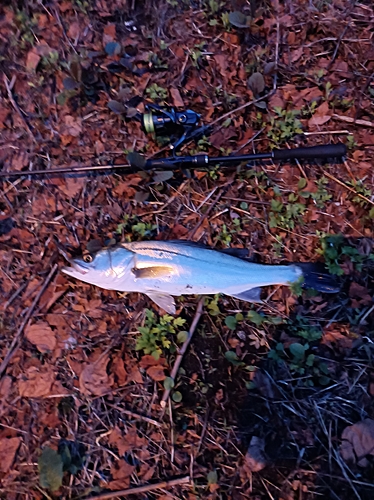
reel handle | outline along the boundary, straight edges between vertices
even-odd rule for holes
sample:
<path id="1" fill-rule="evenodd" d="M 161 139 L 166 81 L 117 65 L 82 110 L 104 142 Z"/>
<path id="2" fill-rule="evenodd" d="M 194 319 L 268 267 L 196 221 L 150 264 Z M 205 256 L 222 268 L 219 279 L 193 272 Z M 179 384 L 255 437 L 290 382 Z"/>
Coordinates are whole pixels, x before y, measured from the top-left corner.
<path id="1" fill-rule="evenodd" d="M 273 159 L 278 160 L 303 159 L 311 159 L 334 158 L 339 158 L 347 155 L 347 149 L 345 145 L 341 143 L 337 144 L 333 144 L 317 146 L 297 148 L 294 149 L 276 150 L 273 151 Z"/>

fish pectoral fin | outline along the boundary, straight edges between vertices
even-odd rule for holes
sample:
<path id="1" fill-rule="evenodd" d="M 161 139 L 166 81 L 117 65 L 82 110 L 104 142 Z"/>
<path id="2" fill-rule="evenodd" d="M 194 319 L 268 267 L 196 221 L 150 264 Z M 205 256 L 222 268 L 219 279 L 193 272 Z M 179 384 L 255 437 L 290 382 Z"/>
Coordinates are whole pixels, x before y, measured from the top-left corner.
<path id="1" fill-rule="evenodd" d="M 148 291 L 147 290 L 146 295 L 161 308 L 167 312 L 169 314 L 170 314 L 174 315 L 176 312 L 175 301 L 173 297 L 171 295 L 154 291 Z"/>
<path id="2" fill-rule="evenodd" d="M 139 268 L 133 267 L 132 272 L 135 276 L 136 279 L 143 279 L 148 278 L 148 279 L 164 277 L 173 274 L 173 268 L 168 266 L 150 266 L 152 267 Z"/>
<path id="3" fill-rule="evenodd" d="M 258 287 L 257 288 L 253 288 L 248 290 L 246 290 L 238 294 L 228 294 L 233 297 L 247 302 L 260 303 L 262 302 L 261 297 L 261 289 L 262 288 Z"/>

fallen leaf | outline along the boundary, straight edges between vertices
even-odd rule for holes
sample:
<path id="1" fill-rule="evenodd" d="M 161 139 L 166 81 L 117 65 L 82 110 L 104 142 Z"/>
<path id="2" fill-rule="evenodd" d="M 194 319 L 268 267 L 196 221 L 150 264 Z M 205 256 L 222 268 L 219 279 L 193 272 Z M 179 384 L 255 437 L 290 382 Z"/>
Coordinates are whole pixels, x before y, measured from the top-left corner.
<path id="1" fill-rule="evenodd" d="M 136 428 L 130 427 L 126 434 L 125 434 L 116 426 L 110 435 L 108 440 L 109 444 L 116 447 L 120 456 L 123 456 L 126 452 L 141 448 L 147 445 L 147 440 L 144 438 L 139 436 L 137 432 Z"/>
<path id="2" fill-rule="evenodd" d="M 351 426 L 346 427 L 343 431 L 342 436 L 342 443 L 340 449 L 341 456 L 347 464 L 356 464 L 361 467 L 365 467 L 369 465 L 369 462 L 367 458 L 368 455 L 374 456 L 374 420 L 370 419 L 366 419 Z"/>
<path id="3" fill-rule="evenodd" d="M 325 101 L 317 108 L 314 114 L 308 121 L 308 126 L 311 127 L 319 125 L 322 125 L 327 122 L 331 119 L 331 111 L 329 110 L 329 106 L 327 101 Z"/>
<path id="4" fill-rule="evenodd" d="M 149 367 L 151 366 L 162 365 L 166 365 L 166 359 L 161 357 L 157 360 L 156 360 L 154 356 L 150 355 L 143 355 L 139 363 L 139 367 L 144 369 Z"/>
<path id="5" fill-rule="evenodd" d="M 0 129 L 5 129 L 6 127 L 5 123 L 7 119 L 10 114 L 10 110 L 5 107 L 1 105 L 0 106 Z"/>
<path id="6" fill-rule="evenodd" d="M 25 336 L 29 342 L 36 346 L 39 351 L 40 352 L 44 353 L 53 351 L 56 346 L 56 336 L 54 332 L 46 322 L 40 322 L 32 325 L 28 327 L 25 331 Z"/>
<path id="7" fill-rule="evenodd" d="M 216 61 L 221 75 L 224 77 L 226 76 L 227 67 L 228 63 L 228 59 L 226 55 L 224 54 L 217 54 L 213 56 L 215 60 Z"/>
<path id="8" fill-rule="evenodd" d="M 52 491 L 56 491 L 60 488 L 62 484 L 63 472 L 63 463 L 62 458 L 57 451 L 49 447 L 45 447 L 42 452 L 38 460 L 39 479 L 41 487 L 50 489 Z"/>
<path id="9" fill-rule="evenodd" d="M 75 40 L 76 39 L 79 37 L 80 32 L 81 28 L 81 24 L 79 22 L 75 21 L 70 24 L 69 29 L 67 33 L 67 36 Z"/>
<path id="10" fill-rule="evenodd" d="M 169 89 L 172 97 L 174 106 L 184 108 L 185 106 L 184 102 L 182 98 L 178 89 L 173 87 Z"/>
<path id="11" fill-rule="evenodd" d="M 80 375 L 79 380 L 80 388 L 83 394 L 100 396 L 104 394 L 110 389 L 113 384 L 113 375 L 109 376 L 107 372 L 107 367 L 109 360 L 109 355 L 105 355 L 100 357 L 93 363 L 86 364 Z"/>
<path id="12" fill-rule="evenodd" d="M 16 454 L 18 449 L 21 442 L 21 438 L 17 437 L 10 438 L 4 438 L 0 439 L 0 472 L 7 473 L 10 469 L 13 463 Z"/>
<path id="13" fill-rule="evenodd" d="M 36 52 L 35 47 L 28 52 L 26 60 L 26 70 L 30 72 L 35 71 L 41 59 L 41 56 Z"/>
<path id="14" fill-rule="evenodd" d="M 109 24 L 104 27 L 103 40 L 103 46 L 107 45 L 106 44 L 114 41 L 116 37 L 116 26 L 113 22 L 113 24 Z"/>
<path id="15" fill-rule="evenodd" d="M 349 289 L 349 296 L 350 298 L 359 299 L 355 302 L 357 302 L 357 306 L 355 307 L 371 305 L 373 301 L 373 300 L 369 291 L 367 288 L 355 282 L 352 282 Z"/>
<path id="16" fill-rule="evenodd" d="M 78 137 L 81 134 L 82 130 L 81 120 L 79 117 L 75 117 L 70 115 L 66 115 L 64 118 L 64 123 L 61 127 L 61 135 L 66 136 Z"/>
<path id="17" fill-rule="evenodd" d="M 18 381 L 18 386 L 19 392 L 21 397 L 31 397 L 35 398 L 50 395 L 52 386 L 55 381 L 55 375 L 51 367 L 47 366 L 40 369 L 40 370 L 36 367 L 32 367 L 28 368 Z"/>
<path id="18" fill-rule="evenodd" d="M 111 473 L 113 480 L 108 483 L 108 488 L 112 490 L 118 490 L 128 488 L 130 484 L 130 476 L 135 471 L 135 467 L 129 464 L 124 460 L 120 460 L 122 461 L 117 462 L 113 465 L 111 469 Z"/>
<path id="19" fill-rule="evenodd" d="M 255 72 L 248 78 L 247 83 L 248 87 L 252 90 L 254 95 L 257 96 L 265 89 L 265 82 L 264 78 L 262 74 L 258 72 Z"/>
<path id="20" fill-rule="evenodd" d="M 64 194 L 70 198 L 72 198 L 78 194 L 86 184 L 84 177 L 78 177 L 80 176 L 76 177 L 68 177 L 64 178 L 62 183 L 60 184 L 59 188 Z"/>
<path id="21" fill-rule="evenodd" d="M 166 377 L 165 372 L 164 374 L 164 369 L 162 366 L 158 365 L 154 366 L 152 366 L 147 369 L 147 374 L 155 381 L 163 381 Z"/>
<path id="22" fill-rule="evenodd" d="M 126 370 L 125 371 L 125 366 L 124 361 L 121 355 L 119 354 L 112 360 L 111 369 L 111 373 L 113 373 L 119 386 L 121 386 L 125 385 L 128 380 L 128 374 Z"/>
<path id="23" fill-rule="evenodd" d="M 246 469 L 252 472 L 257 472 L 263 469 L 267 466 L 267 460 L 265 452 L 265 440 L 256 436 L 252 436 L 247 452 L 245 456 L 245 463 L 244 465 Z"/>

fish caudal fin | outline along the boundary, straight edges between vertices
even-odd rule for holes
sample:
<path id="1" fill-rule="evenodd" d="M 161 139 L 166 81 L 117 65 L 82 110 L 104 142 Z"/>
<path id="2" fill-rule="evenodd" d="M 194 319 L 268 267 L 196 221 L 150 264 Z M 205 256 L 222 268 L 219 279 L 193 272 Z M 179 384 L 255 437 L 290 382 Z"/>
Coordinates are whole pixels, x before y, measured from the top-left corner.
<path id="1" fill-rule="evenodd" d="M 328 273 L 326 268 L 323 263 L 298 263 L 297 266 L 302 270 L 304 279 L 303 288 L 313 289 L 319 292 L 324 293 L 338 293 L 340 290 L 340 285 L 336 277 Z"/>

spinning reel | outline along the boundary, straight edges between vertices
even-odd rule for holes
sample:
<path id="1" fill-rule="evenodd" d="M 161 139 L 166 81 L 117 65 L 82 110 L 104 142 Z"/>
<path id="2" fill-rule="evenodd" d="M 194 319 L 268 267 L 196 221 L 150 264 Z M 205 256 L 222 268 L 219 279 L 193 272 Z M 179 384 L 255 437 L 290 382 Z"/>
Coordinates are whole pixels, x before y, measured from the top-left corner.
<path id="1" fill-rule="evenodd" d="M 198 127 L 201 115 L 190 109 L 178 111 L 174 108 L 165 108 L 152 104 L 147 104 L 145 108 L 146 112 L 141 116 L 141 122 L 145 132 L 150 135 L 154 140 L 158 136 L 171 136 L 171 148 L 174 154 L 179 147 L 185 142 L 196 138 L 204 134 L 208 127 L 204 126 Z"/>

